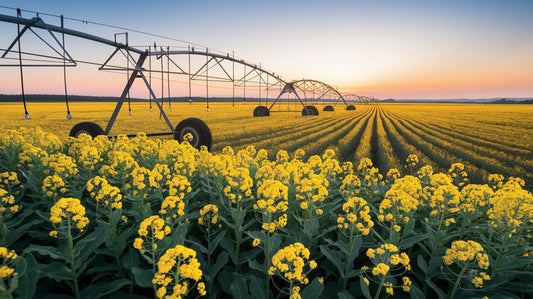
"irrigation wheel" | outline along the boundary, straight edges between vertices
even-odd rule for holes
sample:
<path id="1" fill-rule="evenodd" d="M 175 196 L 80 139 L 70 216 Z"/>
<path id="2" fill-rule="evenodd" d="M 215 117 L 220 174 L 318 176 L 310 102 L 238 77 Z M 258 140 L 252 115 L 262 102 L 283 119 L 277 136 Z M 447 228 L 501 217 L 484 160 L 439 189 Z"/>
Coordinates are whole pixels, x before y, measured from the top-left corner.
<path id="1" fill-rule="evenodd" d="M 94 138 L 99 135 L 104 135 L 104 131 L 100 126 L 95 123 L 91 122 L 82 122 L 77 124 L 70 130 L 69 136 L 78 138 L 77 137 L 82 134 L 87 134 Z"/>
<path id="2" fill-rule="evenodd" d="M 309 105 L 311 106 L 306 106 L 306 107 L 302 109 L 302 114 L 303 116 L 314 115 L 319 115 L 319 113 L 318 109 L 314 106 L 313 106 Z"/>
<path id="3" fill-rule="evenodd" d="M 174 138 L 180 142 L 183 142 L 184 136 L 189 132 L 193 137 L 190 143 L 194 148 L 199 148 L 203 145 L 210 149 L 212 144 L 212 135 L 210 130 L 208 126 L 201 120 L 197 118 L 188 118 L 178 123 L 175 129 Z"/>
<path id="4" fill-rule="evenodd" d="M 356 110 L 355 106 L 353 105 L 348 105 L 346 108 L 346 110 Z"/>
<path id="5" fill-rule="evenodd" d="M 330 105 L 328 105 L 324 107 L 323 110 L 324 111 L 334 111 L 334 107 Z"/>
<path id="6" fill-rule="evenodd" d="M 255 118 L 256 117 L 270 116 L 270 112 L 268 108 L 265 106 L 257 106 L 254 110 L 253 114 Z"/>

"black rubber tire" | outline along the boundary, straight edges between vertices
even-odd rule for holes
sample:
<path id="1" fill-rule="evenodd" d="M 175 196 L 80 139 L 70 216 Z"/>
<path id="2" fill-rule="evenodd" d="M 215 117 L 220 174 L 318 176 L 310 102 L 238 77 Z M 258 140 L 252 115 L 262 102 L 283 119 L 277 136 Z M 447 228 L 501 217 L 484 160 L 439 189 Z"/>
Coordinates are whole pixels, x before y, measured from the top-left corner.
<path id="1" fill-rule="evenodd" d="M 356 110 L 355 106 L 353 105 L 348 105 L 346 108 L 346 110 Z"/>
<path id="2" fill-rule="evenodd" d="M 198 149 L 203 145 L 210 149 L 212 145 L 212 135 L 210 130 L 208 126 L 201 120 L 197 118 L 188 118 L 183 120 L 176 126 L 174 134 L 174 138 L 180 142 L 183 142 L 183 138 L 187 132 L 193 134 L 193 139 L 190 144 L 194 147 Z"/>
<path id="3" fill-rule="evenodd" d="M 265 106 L 257 106 L 254 110 L 253 114 L 255 118 L 256 117 L 270 116 L 270 112 L 268 108 Z"/>
<path id="4" fill-rule="evenodd" d="M 319 114 L 319 112 L 318 108 L 317 108 L 314 106 L 308 106 L 308 110 L 309 108 L 313 111 L 313 115 L 318 116 Z"/>
<path id="5" fill-rule="evenodd" d="M 328 105 L 324 107 L 323 110 L 324 111 L 334 111 L 334 107 L 330 105 Z"/>
<path id="6" fill-rule="evenodd" d="M 309 105 L 302 109 L 302 116 L 315 115 L 319 115 L 319 113 L 318 109 L 314 106 Z M 307 107 L 307 112 L 306 110 Z"/>
<path id="7" fill-rule="evenodd" d="M 100 135 L 104 135 L 104 131 L 100 126 L 95 123 L 91 122 L 82 122 L 77 124 L 70 130 L 69 136 L 77 138 L 79 135 L 84 133 L 90 135 L 93 139 L 97 136 Z"/>

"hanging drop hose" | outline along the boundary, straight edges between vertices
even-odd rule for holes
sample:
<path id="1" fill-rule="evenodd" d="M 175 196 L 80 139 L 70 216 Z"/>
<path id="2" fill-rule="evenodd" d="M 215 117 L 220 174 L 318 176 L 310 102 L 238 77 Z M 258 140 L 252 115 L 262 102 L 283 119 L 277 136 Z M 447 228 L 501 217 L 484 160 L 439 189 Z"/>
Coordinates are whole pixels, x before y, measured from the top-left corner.
<path id="1" fill-rule="evenodd" d="M 67 119 L 72 119 L 72 117 L 70 112 L 68 95 L 67 90 L 67 86 L 66 67 L 66 58 L 65 53 L 66 55 L 65 44 L 65 40 L 64 31 L 62 34 L 63 60 L 63 65 L 64 85 L 65 100 L 67 111 Z M 61 28 L 64 28 L 64 19 L 63 15 L 60 16 L 61 22 Z"/>
<path id="2" fill-rule="evenodd" d="M 259 74 L 259 107 L 261 104 L 261 80 L 262 78 L 260 72 Z"/>
<path id="3" fill-rule="evenodd" d="M 206 98 L 207 108 L 207 112 L 209 112 L 209 80 L 208 73 L 209 67 L 208 65 L 209 61 L 209 57 L 210 56 L 206 55 Z M 206 47 L 206 54 L 208 54 L 208 50 Z"/>
<path id="4" fill-rule="evenodd" d="M 151 46 L 149 46 L 149 81 L 150 88 L 152 85 L 152 78 L 151 73 L 152 75 L 151 56 Z M 152 94 L 150 90 L 149 91 L 149 111 L 152 112 Z"/>
<path id="5" fill-rule="evenodd" d="M 232 109 L 235 109 L 235 67 L 234 52 L 232 52 L 233 61 L 232 74 L 232 82 L 233 84 L 232 89 L 233 93 L 232 98 Z"/>
<path id="6" fill-rule="evenodd" d="M 17 41 L 18 46 L 19 66 L 20 70 L 21 86 L 21 91 L 23 103 L 25 114 L 25 119 L 29 121 L 30 117 L 27 110 L 25 94 L 24 87 L 24 82 L 23 69 L 21 51 L 20 37 Z M 20 8 L 17 8 L 17 17 L 21 17 L 21 12 Z M 18 36 L 20 36 L 20 24 L 17 24 Z"/>
<path id="7" fill-rule="evenodd" d="M 169 47 L 167 46 L 167 84 L 168 103 L 168 108 L 169 112 L 171 109 L 171 102 L 170 85 L 170 55 L 168 54 L 169 52 Z"/>
<path id="8" fill-rule="evenodd" d="M 129 79 L 130 61 L 129 42 L 128 36 L 128 32 L 125 33 L 126 39 L 126 46 L 127 72 L 127 79 L 126 84 L 128 83 Z M 128 113 L 130 117 L 132 115 L 131 106 L 130 93 L 130 89 L 128 89 L 127 97 L 128 99 Z"/>
<path id="9" fill-rule="evenodd" d="M 246 65 L 244 65 L 244 71 L 243 75 L 244 73 L 243 80 L 243 104 L 246 104 Z"/>
<path id="10" fill-rule="evenodd" d="M 189 98 L 188 100 L 190 105 L 192 104 L 191 91 L 191 54 L 190 47 L 188 44 L 188 80 L 189 94 Z"/>
<path id="11" fill-rule="evenodd" d="M 268 107 L 268 101 L 269 85 L 269 76 L 267 73 L 266 86 L 266 95 L 265 106 Z"/>

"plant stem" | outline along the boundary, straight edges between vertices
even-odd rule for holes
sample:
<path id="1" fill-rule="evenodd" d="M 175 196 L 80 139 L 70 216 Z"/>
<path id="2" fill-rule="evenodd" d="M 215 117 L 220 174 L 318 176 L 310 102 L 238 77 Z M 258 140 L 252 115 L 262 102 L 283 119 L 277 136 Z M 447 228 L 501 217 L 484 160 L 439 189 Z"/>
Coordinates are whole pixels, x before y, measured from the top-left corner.
<path id="1" fill-rule="evenodd" d="M 267 234 L 267 238 L 265 244 L 265 266 L 267 273 L 266 272 L 265 287 L 265 298 L 268 298 L 269 296 L 269 289 L 270 277 L 268 273 L 268 271 L 270 263 L 270 231 L 268 231 Z"/>
<path id="2" fill-rule="evenodd" d="M 449 298 L 452 299 L 453 299 L 456 291 L 465 272 L 468 267 L 468 263 L 466 263 L 463 267 L 463 268 L 456 281 L 453 288 Z"/>
<path id="3" fill-rule="evenodd" d="M 350 231 L 350 236 L 348 241 L 348 245 L 346 257 L 345 262 L 344 273 L 342 283 L 342 290 L 344 290 L 346 289 L 347 281 L 348 280 L 346 276 L 347 276 L 349 266 L 351 261 L 350 260 L 352 249 L 353 251 L 352 245 L 353 241 L 352 240 L 353 236 L 354 228 L 352 225 Z"/>
<path id="4" fill-rule="evenodd" d="M 68 249 L 68 256 L 71 266 L 71 270 L 72 272 L 75 291 L 75 297 L 79 299 L 81 298 L 77 279 L 77 274 L 76 267 L 73 256 L 73 241 L 71 231 L 71 221 L 70 217 L 67 217 L 68 221 L 67 220 L 68 227 L 67 225 L 68 231 L 67 237 Z"/>
<path id="5" fill-rule="evenodd" d="M 380 281 L 380 284 L 377 291 L 376 296 L 375 294 L 374 299 L 380 298 L 379 297 L 380 293 L 383 286 L 385 280 L 385 276 L 383 275 Z"/>

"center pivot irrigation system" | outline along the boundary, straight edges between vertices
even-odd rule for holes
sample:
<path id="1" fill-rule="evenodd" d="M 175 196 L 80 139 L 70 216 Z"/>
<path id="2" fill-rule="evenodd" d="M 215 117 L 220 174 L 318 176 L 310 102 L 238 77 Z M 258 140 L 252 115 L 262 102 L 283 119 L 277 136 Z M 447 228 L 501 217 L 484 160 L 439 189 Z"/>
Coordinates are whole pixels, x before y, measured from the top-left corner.
<path id="1" fill-rule="evenodd" d="M 126 72 L 127 80 L 125 85 L 105 129 L 92 122 L 82 122 L 75 125 L 70 132 L 70 136 L 76 137 L 83 133 L 89 134 L 93 137 L 100 135 L 112 136 L 110 132 L 125 101 L 130 103 L 129 92 L 136 78 L 142 80 L 148 91 L 151 111 L 154 102 L 171 132 L 146 134 L 150 136 L 163 135 L 174 135 L 175 139 L 182 141 L 187 132 L 194 136 L 190 144 L 197 148 L 203 145 L 211 148 L 212 136 L 209 127 L 199 118 L 186 118 L 174 126 L 163 109 L 165 88 L 167 93 L 170 108 L 170 76 L 180 75 L 188 78 L 189 96 L 189 103 L 191 103 L 192 93 L 191 81 L 197 80 L 205 82 L 207 108 L 209 112 L 209 82 L 228 82 L 233 90 L 233 104 L 235 108 L 235 88 L 242 88 L 244 104 L 246 101 L 246 88 L 259 91 L 258 98 L 259 105 L 254 109 L 253 116 L 269 116 L 271 112 L 277 112 L 273 107 L 278 104 L 278 111 L 282 111 L 280 100 L 283 95 L 294 96 L 293 103 L 302 105 L 301 113 L 305 116 L 319 114 L 316 104 L 321 103 L 325 105 L 322 111 L 334 111 L 334 106 L 342 100 L 346 110 L 355 110 L 355 106 L 347 103 L 357 101 L 367 103 L 369 99 L 350 94 L 348 100 L 330 85 L 316 80 L 306 79 L 287 82 L 278 75 L 259 66 L 237 58 L 232 54 L 223 54 L 211 51 L 207 48 L 189 46 L 178 49 L 154 45 L 148 46 L 131 46 L 128 39 L 128 33 L 115 33 L 113 40 L 65 27 L 64 20 L 90 23 L 86 21 L 32 12 L 35 16 L 31 18 L 23 18 L 21 9 L 16 9 L 16 16 L 0 14 L 0 21 L 17 25 L 15 38 L 7 47 L 0 49 L 0 67 L 19 67 L 20 73 L 22 96 L 26 119 L 30 119 L 26 105 L 26 99 L 24 89 L 24 67 L 62 67 L 67 118 L 71 119 L 67 89 L 67 67 L 75 67 L 80 63 L 97 65 L 100 71 Z M 106 45 L 114 49 L 109 57 L 102 63 L 74 59 L 67 50 L 65 42 L 65 35 L 72 36 L 88 41 Z M 23 51 L 21 38 L 31 32 L 39 39 L 48 51 L 52 50 L 52 55 L 46 55 L 41 52 Z M 157 97 L 152 79 L 152 74 L 158 75 L 161 80 L 161 95 Z M 59 26 L 45 22 L 39 15 L 45 15 L 59 19 Z M 269 103 L 269 92 L 278 92 L 277 97 Z M 154 58 L 161 63 L 159 68 L 151 67 Z M 202 61 L 192 67 L 191 58 Z M 117 58 L 125 60 L 125 64 L 120 65 L 116 64 Z M 266 94 L 262 104 L 261 100 L 261 90 Z M 120 28 L 102 24 L 93 23 L 114 28 Z"/>

